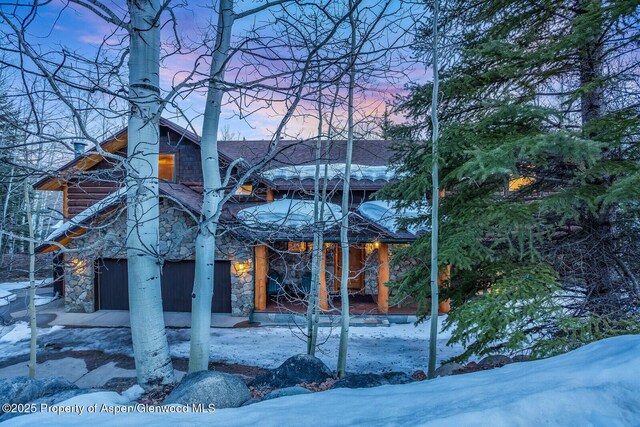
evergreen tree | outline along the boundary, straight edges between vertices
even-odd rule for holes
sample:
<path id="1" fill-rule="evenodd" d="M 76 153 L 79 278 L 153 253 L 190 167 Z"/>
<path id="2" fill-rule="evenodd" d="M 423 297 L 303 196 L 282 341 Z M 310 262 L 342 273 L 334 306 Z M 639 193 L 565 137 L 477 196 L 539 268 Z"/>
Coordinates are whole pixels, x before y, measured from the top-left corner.
<path id="1" fill-rule="evenodd" d="M 453 331 L 451 341 L 469 345 L 460 359 L 495 352 L 525 352 L 540 356 L 557 353 L 601 337 L 638 331 L 640 251 L 638 247 L 640 211 L 638 203 L 640 192 L 639 136 L 640 128 L 640 1 L 581 0 L 540 2 L 531 0 L 469 2 L 455 0 L 442 2 L 440 27 L 446 41 L 443 55 L 447 60 L 441 70 L 440 143 L 441 184 L 444 191 L 439 258 L 440 267 L 451 265 L 453 274 L 440 292 L 453 299 L 448 325 Z M 401 106 L 410 122 L 394 130 L 397 167 L 403 179 L 385 189 L 379 197 L 397 199 L 399 206 L 419 203 L 429 191 L 431 167 L 429 104 L 432 85 L 416 86 Z M 430 238 L 427 234 L 399 253 L 397 259 L 412 257 L 425 261 L 394 283 L 399 299 L 409 295 L 423 302 L 430 296 L 428 287 Z M 432 30 L 425 25 L 417 41 L 417 48 L 428 60 Z M 423 317 L 429 314 L 424 303 L 418 310 Z"/>

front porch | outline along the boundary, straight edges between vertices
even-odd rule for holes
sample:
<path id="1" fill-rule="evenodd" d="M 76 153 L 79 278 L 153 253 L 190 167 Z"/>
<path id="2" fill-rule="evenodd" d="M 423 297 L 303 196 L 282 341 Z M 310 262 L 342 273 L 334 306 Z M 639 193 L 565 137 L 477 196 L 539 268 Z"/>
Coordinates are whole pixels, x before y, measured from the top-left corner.
<path id="1" fill-rule="evenodd" d="M 255 245 L 255 312 L 290 314 L 306 312 L 308 296 L 311 286 L 312 243 L 307 242 L 277 242 L 267 245 Z M 380 315 L 397 314 L 408 315 L 415 314 L 415 305 L 389 306 L 389 289 L 386 285 L 392 278 L 390 267 L 390 244 L 382 242 L 351 243 L 349 251 L 349 298 L 351 315 Z M 339 243 L 324 243 L 322 250 L 322 261 L 319 276 L 319 303 L 324 315 L 340 314 L 342 306 L 340 294 L 340 279 L 342 272 L 342 256 Z"/>

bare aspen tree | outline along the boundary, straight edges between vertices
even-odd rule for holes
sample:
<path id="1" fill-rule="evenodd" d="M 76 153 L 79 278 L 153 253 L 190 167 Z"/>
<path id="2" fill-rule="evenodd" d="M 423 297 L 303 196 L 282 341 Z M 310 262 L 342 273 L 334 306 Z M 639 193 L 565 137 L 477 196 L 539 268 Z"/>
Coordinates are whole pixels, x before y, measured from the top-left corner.
<path id="1" fill-rule="evenodd" d="M 158 178 L 160 90 L 159 86 L 160 36 L 159 16 L 161 11 L 159 0 L 129 0 L 128 4 L 130 16 L 129 77 L 129 91 L 130 113 L 128 127 L 128 172 L 126 177 L 127 199 L 127 243 L 129 298 L 132 340 L 139 384 L 146 385 L 171 383 L 175 381 L 164 325 L 161 291 L 161 265 L 158 260 L 159 228 Z"/>
<path id="2" fill-rule="evenodd" d="M 201 146 L 201 157 L 203 177 L 203 199 L 202 216 L 196 239 L 195 274 L 193 294 L 189 371 L 193 372 L 208 369 L 212 294 L 213 296 L 217 221 L 223 197 L 223 188 L 218 155 L 218 139 L 220 118 L 225 90 L 224 79 L 226 68 L 230 59 L 231 38 L 235 20 L 254 15 L 267 8 L 284 3 L 291 0 L 278 0 L 265 3 L 261 6 L 241 13 L 234 12 L 234 0 L 220 0 L 214 45 L 211 50 L 212 56 L 206 104 L 203 119 Z"/>
<path id="3" fill-rule="evenodd" d="M 37 332 L 36 311 L 35 298 L 36 294 L 35 275 L 35 256 L 34 231 L 31 208 L 31 203 L 29 195 L 29 181 L 24 179 L 24 191 L 25 209 L 29 235 L 28 247 L 29 261 L 29 301 L 28 306 L 30 330 L 30 340 L 29 377 L 34 379 L 36 375 L 36 368 Z"/>
<path id="4" fill-rule="evenodd" d="M 438 135 L 439 129 L 437 109 L 438 105 L 438 88 L 439 80 L 438 57 L 438 24 L 439 0 L 434 0 L 433 22 L 432 55 L 433 81 L 431 113 L 432 131 L 432 197 L 431 220 L 431 249 L 430 272 L 431 306 L 429 352 L 428 378 L 434 378 L 435 372 L 437 345 L 438 323 L 438 243 L 439 221 L 438 214 L 440 193 L 439 188 L 438 153 Z"/>
<path id="5" fill-rule="evenodd" d="M 220 0 L 215 41 L 213 48 L 209 84 L 203 120 L 201 147 L 201 157 L 203 177 L 203 193 L 202 220 L 196 239 L 194 287 L 193 291 L 189 372 L 208 370 L 209 352 L 209 343 L 215 259 L 215 246 L 217 223 L 215 216 L 219 211 L 218 206 L 223 195 L 218 154 L 218 131 L 224 91 L 216 80 L 222 81 L 229 55 L 232 28 L 234 19 L 233 0 Z"/>
<path id="6" fill-rule="evenodd" d="M 349 241 L 348 237 L 349 225 L 348 213 L 349 209 L 351 167 L 354 133 L 354 93 L 356 74 L 355 64 L 356 48 L 356 19 L 354 15 L 353 2 L 349 0 L 349 22 L 351 31 L 350 35 L 349 70 L 348 74 L 347 137 L 346 155 L 342 199 L 342 209 L 343 215 L 340 227 L 340 234 L 342 265 L 340 284 L 341 302 L 342 307 L 340 339 L 337 368 L 339 377 L 343 378 L 346 374 L 346 364 L 350 317 L 349 308 L 349 292 L 348 287 L 350 270 L 349 269 Z"/>
<path id="7" fill-rule="evenodd" d="M 208 368 L 211 302 L 213 290 L 216 226 L 222 207 L 248 178 L 266 166 L 276 155 L 287 125 L 295 114 L 299 104 L 305 97 L 305 89 L 312 83 L 318 52 L 332 40 L 335 34 L 347 18 L 346 14 L 335 17 L 320 39 L 314 43 L 303 42 L 299 46 L 285 43 L 286 53 L 274 53 L 270 61 L 290 64 L 274 78 L 262 77 L 259 71 L 255 80 L 230 84 L 224 81 L 224 73 L 230 60 L 232 28 L 235 21 L 286 3 L 292 7 L 298 3 L 293 0 L 275 0 L 245 11 L 235 13 L 233 0 L 221 0 L 212 62 L 208 81 L 201 150 L 204 186 L 203 193 L 203 212 L 198 231 L 196 254 L 196 279 L 194 283 L 190 364 L 190 372 L 204 370 Z M 220 166 L 218 158 L 218 137 L 223 95 L 229 91 L 228 86 L 246 87 L 256 91 L 265 90 L 272 93 L 282 93 L 282 102 L 287 107 L 273 133 L 266 155 L 256 164 L 243 168 L 234 185 L 229 186 L 232 170 L 244 159 L 236 159 L 236 163 L 228 167 L 227 177 L 223 180 L 220 175 Z M 261 49 L 272 51 L 270 45 L 261 46 L 260 36 L 251 41 L 256 44 L 257 57 L 263 61 Z M 293 27 L 287 22 L 286 15 L 280 20 L 283 25 Z M 285 83 L 277 84 L 281 79 Z M 256 95 L 257 101 L 262 100 Z"/>

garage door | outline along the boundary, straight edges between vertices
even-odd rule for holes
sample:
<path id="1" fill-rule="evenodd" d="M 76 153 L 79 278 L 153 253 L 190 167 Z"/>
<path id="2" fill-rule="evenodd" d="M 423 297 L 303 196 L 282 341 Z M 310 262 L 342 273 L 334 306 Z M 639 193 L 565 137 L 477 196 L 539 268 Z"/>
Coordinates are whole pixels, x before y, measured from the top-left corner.
<path id="1" fill-rule="evenodd" d="M 127 261 L 119 259 L 99 259 L 96 266 L 96 308 L 103 310 L 128 310 L 128 288 Z M 165 262 L 161 280 L 163 307 L 164 311 L 191 312 L 192 291 L 195 271 L 195 261 L 180 261 L 178 262 Z M 212 305 L 212 312 L 221 313 L 231 313 L 231 295 L 230 262 L 226 261 L 215 261 L 214 290 Z"/>

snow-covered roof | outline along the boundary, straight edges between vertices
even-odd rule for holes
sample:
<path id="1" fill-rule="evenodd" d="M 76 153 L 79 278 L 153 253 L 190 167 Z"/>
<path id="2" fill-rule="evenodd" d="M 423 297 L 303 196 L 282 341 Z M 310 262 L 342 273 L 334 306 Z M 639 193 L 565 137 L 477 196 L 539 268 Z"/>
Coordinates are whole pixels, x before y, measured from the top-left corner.
<path id="1" fill-rule="evenodd" d="M 401 230 L 398 224 L 398 219 L 409 219 L 418 217 L 418 215 L 430 214 L 430 208 L 426 205 L 422 210 L 410 209 L 404 209 L 400 210 L 396 209 L 392 203 L 388 201 L 377 200 L 362 203 L 358 208 L 358 212 L 367 219 L 389 230 L 394 233 L 398 233 Z M 428 231 L 430 227 L 424 226 L 411 226 L 406 230 L 414 235 L 421 231 Z"/>
<path id="2" fill-rule="evenodd" d="M 263 172 L 262 175 L 266 178 L 271 180 L 280 179 L 297 179 L 301 180 L 306 179 L 314 179 L 316 166 L 312 165 L 288 166 L 271 169 Z M 376 166 L 356 164 L 351 164 L 351 179 L 356 180 L 383 180 L 388 181 L 394 178 L 394 171 L 386 166 Z M 327 179 L 331 180 L 336 179 L 341 179 L 344 177 L 345 163 L 333 163 L 328 165 L 328 170 Z M 320 165 L 320 177 L 324 179 L 324 165 Z"/>
<path id="3" fill-rule="evenodd" d="M 50 235 L 46 237 L 45 241 L 52 241 L 68 232 L 74 227 L 79 226 L 98 213 L 116 203 L 123 197 L 126 195 L 126 187 L 123 187 L 108 195 L 81 212 L 69 220 L 53 231 Z"/>
<path id="4" fill-rule="evenodd" d="M 297 229 L 313 225 L 314 221 L 314 202 L 310 200 L 292 199 L 282 199 L 270 203 L 254 206 L 240 210 L 237 214 L 237 218 L 248 227 L 260 229 L 271 229 L 280 228 Z M 324 203 L 323 221 L 326 229 L 341 221 L 342 213 L 341 209 L 338 205 L 330 203 Z"/>

